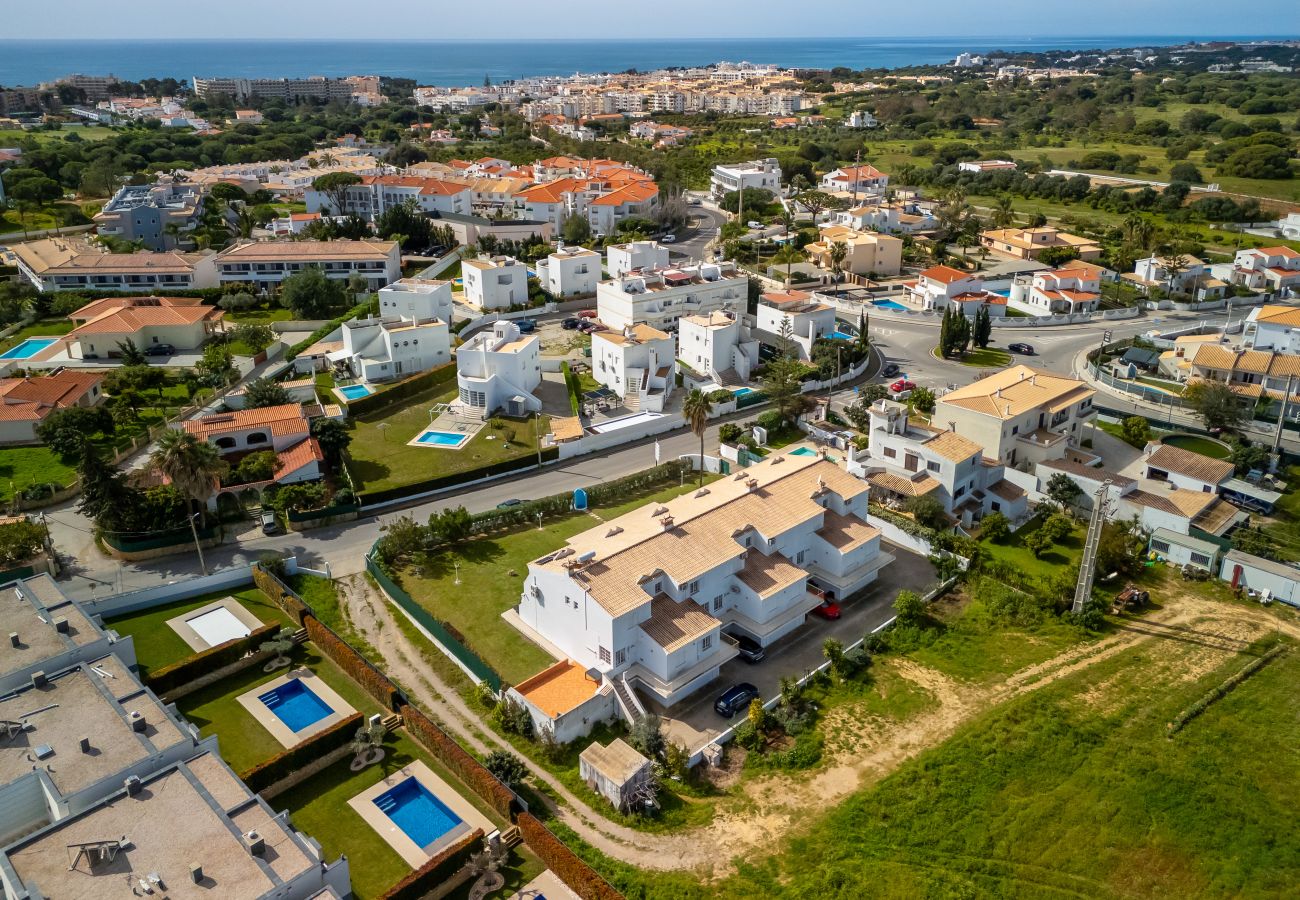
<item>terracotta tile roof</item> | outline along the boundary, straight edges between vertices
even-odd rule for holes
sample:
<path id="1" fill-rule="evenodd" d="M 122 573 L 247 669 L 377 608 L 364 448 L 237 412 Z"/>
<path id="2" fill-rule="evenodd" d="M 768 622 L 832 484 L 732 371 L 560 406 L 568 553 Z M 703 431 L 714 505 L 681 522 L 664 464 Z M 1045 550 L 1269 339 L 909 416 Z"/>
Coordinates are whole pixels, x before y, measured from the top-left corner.
<path id="1" fill-rule="evenodd" d="M 1266 305 L 1259 308 L 1254 318 L 1259 323 L 1296 327 L 1300 326 L 1300 307 L 1277 305 Z"/>
<path id="2" fill-rule="evenodd" d="M 744 565 L 737 574 L 738 579 L 754 591 L 761 598 L 767 598 L 792 585 L 806 580 L 808 573 L 803 569 L 796 566 L 780 553 L 765 554 L 756 550 L 752 550 L 746 554 Z"/>
<path id="3" fill-rule="evenodd" d="M 7 401 L 0 404 L 0 421 L 38 421 L 43 419 L 54 407 L 44 404 L 28 401 Z"/>
<path id="4" fill-rule="evenodd" d="M 639 623 L 639 628 L 666 652 L 670 653 L 720 627 L 721 622 L 707 613 L 702 606 L 690 599 L 678 602 L 660 593 L 651 600 L 651 614 L 649 619 Z"/>
<path id="5" fill-rule="evenodd" d="M 280 465 L 276 472 L 277 480 L 282 479 L 314 462 L 318 463 L 323 462 L 324 456 L 319 444 L 313 436 L 278 454 Z"/>
<path id="6" fill-rule="evenodd" d="M 50 406 L 72 406 L 103 380 L 103 376 L 98 374 L 64 370 L 44 377 L 6 378 L 0 380 L 0 395 L 6 404 L 15 401 L 29 402 Z"/>
<path id="7" fill-rule="evenodd" d="M 1059 409 L 1092 396 L 1096 393 L 1079 380 L 1023 365 L 1016 365 L 943 395 L 938 402 L 1005 420 L 1047 405 Z"/>
<path id="8" fill-rule="evenodd" d="M 962 462 L 978 454 L 982 454 L 983 449 L 981 445 L 953 431 L 943 431 L 921 445 L 925 448 L 952 462 Z"/>
<path id="9" fill-rule="evenodd" d="M 1009 502 L 1013 502 L 1025 496 L 1026 492 L 1015 484 L 1005 479 L 1002 479 L 988 488 L 989 492 L 994 494 L 1000 498 Z"/>
<path id="10" fill-rule="evenodd" d="M 217 264 L 229 261 L 287 261 L 312 258 L 327 259 L 387 259 L 397 244 L 391 241 L 373 240 L 339 240 L 335 241 L 254 241 L 242 243 L 223 250 L 217 256 Z"/>
<path id="11" fill-rule="evenodd" d="M 1300 253 L 1286 246 L 1276 246 L 1267 248 L 1259 248 L 1258 252 L 1272 256 L 1280 256 L 1287 259 L 1300 259 Z"/>
<path id="12" fill-rule="evenodd" d="M 69 320 L 76 322 L 90 321 L 110 311 L 130 306 L 198 307 L 202 304 L 202 298 L 160 297 L 123 297 L 109 296 L 89 302 L 68 315 Z"/>
<path id="13" fill-rule="evenodd" d="M 1145 461 L 1148 468 L 1154 468 L 1168 472 L 1181 475 L 1211 484 L 1216 484 L 1231 476 L 1235 470 L 1233 464 L 1224 460 L 1216 460 L 1204 455 L 1166 444 L 1160 444 Z"/>
<path id="14" fill-rule="evenodd" d="M 788 290 L 784 291 L 765 292 L 761 295 L 761 299 L 775 305 L 802 303 L 809 301 L 812 295 L 810 293 L 798 290 Z"/>
<path id="15" fill-rule="evenodd" d="M 270 427 L 275 435 L 306 433 L 309 429 L 308 420 L 299 403 L 278 406 L 241 410 L 202 417 L 198 419 L 182 421 L 181 425 L 183 429 L 197 436 L 205 438 L 230 432 L 260 427 Z"/>
<path id="16" fill-rule="evenodd" d="M 14 244 L 10 249 L 20 261 L 38 275 L 50 274 L 171 273 L 192 273 L 196 262 L 203 257 L 195 254 L 185 254 L 174 251 L 160 252 L 144 251 L 126 254 L 112 254 L 100 251 L 79 240 L 56 238 Z"/>
<path id="17" fill-rule="evenodd" d="M 67 338 L 72 339 L 95 334 L 115 334 L 132 335 L 150 327 L 184 326 L 208 322 L 218 322 L 224 318 L 225 312 L 212 306 L 155 306 L 127 305 L 105 311 L 92 320 L 88 321 L 70 331 Z"/>
<path id="18" fill-rule="evenodd" d="M 516 691 L 552 719 L 571 710 L 595 696 L 601 686 L 600 681 L 588 677 L 585 670 L 571 660 L 561 660 L 514 687 Z"/>
<path id="19" fill-rule="evenodd" d="M 1192 525 L 1211 534 L 1218 534 L 1240 514 L 1236 507 L 1221 498 L 1217 498 L 1193 519 Z"/>
<path id="20" fill-rule="evenodd" d="M 944 265 L 937 265 L 925 270 L 919 274 L 929 280 L 945 284 L 951 283 L 955 281 L 971 277 L 970 273 L 965 273 Z"/>
<path id="21" fill-rule="evenodd" d="M 910 479 L 887 472 L 869 474 L 867 480 L 870 485 L 892 493 L 907 497 L 912 497 L 930 493 L 941 486 L 940 482 L 926 474 L 919 474 Z"/>
<path id="22" fill-rule="evenodd" d="M 863 521 L 852 517 L 842 516 L 831 510 L 827 510 L 822 527 L 817 534 L 842 553 L 847 553 L 879 537 L 881 533 L 878 529 Z"/>
<path id="23" fill-rule="evenodd" d="M 1087 466 L 1071 459 L 1059 459 L 1039 463 L 1039 466 L 1079 477 L 1102 482 L 1109 480 L 1120 490 L 1137 483 L 1134 479 L 1098 468 Z"/>

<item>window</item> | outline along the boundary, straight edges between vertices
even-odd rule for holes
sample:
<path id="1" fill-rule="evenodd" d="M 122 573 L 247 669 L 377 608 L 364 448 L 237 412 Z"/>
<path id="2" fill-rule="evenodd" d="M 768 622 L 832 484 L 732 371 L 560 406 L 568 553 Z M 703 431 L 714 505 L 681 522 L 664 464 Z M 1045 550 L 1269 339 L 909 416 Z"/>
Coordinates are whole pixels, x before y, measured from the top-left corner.
<path id="1" fill-rule="evenodd" d="M 267 443 L 268 439 L 266 433 L 260 432 L 252 432 L 246 437 L 246 445 L 263 444 Z"/>
<path id="2" fill-rule="evenodd" d="M 598 650 L 600 662 L 607 664 L 611 662 L 611 657 L 609 649 L 602 646 Z"/>
<path id="3" fill-rule="evenodd" d="M 694 594 L 699 591 L 699 580 L 694 580 L 690 582 L 688 593 Z"/>
<path id="4" fill-rule="evenodd" d="M 712 646 L 712 636 L 708 635 L 701 639 L 701 651 L 709 651 Z"/>
<path id="5" fill-rule="evenodd" d="M 885 447 L 883 450 L 884 455 L 889 458 L 896 458 L 896 452 L 894 448 L 889 447 Z"/>
<path id="6" fill-rule="evenodd" d="M 941 466 L 938 462 L 932 461 L 927 461 L 927 470 L 931 472 L 940 472 Z"/>
<path id="7" fill-rule="evenodd" d="M 1170 549 L 1170 545 L 1165 541 L 1153 539 L 1150 543 L 1151 548 L 1157 552 L 1168 553 Z"/>
<path id="8" fill-rule="evenodd" d="M 1017 435 L 1019 432 L 1019 426 L 1014 426 L 1012 429 L 1012 435 Z"/>
<path id="9" fill-rule="evenodd" d="M 723 601 L 723 595 L 719 595 L 713 598 L 712 605 L 712 609 L 715 611 L 719 611 L 722 609 Z"/>
<path id="10" fill-rule="evenodd" d="M 1190 561 L 1194 564 L 1202 566 L 1209 566 L 1211 561 L 1209 556 L 1196 552 L 1190 552 Z"/>
<path id="11" fill-rule="evenodd" d="M 795 563 L 796 561 L 796 565 L 802 565 L 805 559 L 806 554 L 806 550 L 800 550 L 796 556 Z"/>
<path id="12" fill-rule="evenodd" d="M 615 665 L 620 666 L 625 665 L 627 658 L 627 649 L 618 649 L 615 653 Z"/>

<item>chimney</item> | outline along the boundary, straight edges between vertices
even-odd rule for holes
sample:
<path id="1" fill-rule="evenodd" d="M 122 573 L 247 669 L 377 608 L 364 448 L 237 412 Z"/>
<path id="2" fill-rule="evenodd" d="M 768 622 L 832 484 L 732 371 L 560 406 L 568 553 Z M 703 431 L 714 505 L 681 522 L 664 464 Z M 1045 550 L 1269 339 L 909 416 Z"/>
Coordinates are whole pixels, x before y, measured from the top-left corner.
<path id="1" fill-rule="evenodd" d="M 18 632 L 12 632 L 9 635 L 9 639 L 12 647 L 17 648 L 21 647 L 20 637 Z"/>
<path id="2" fill-rule="evenodd" d="M 205 876 L 201 865 L 197 863 L 190 863 L 190 875 L 191 881 L 195 884 L 201 884 L 203 881 Z"/>
<path id="3" fill-rule="evenodd" d="M 80 751 L 84 754 L 90 753 L 91 749 L 91 745 L 89 737 L 83 737 L 79 739 Z"/>
<path id="4" fill-rule="evenodd" d="M 131 725 L 133 731 L 143 733 L 147 726 L 147 721 L 144 715 L 138 711 L 133 711 L 129 713 L 128 719 Z"/>
<path id="5" fill-rule="evenodd" d="M 124 786 L 128 796 L 133 796 L 139 793 L 142 787 L 142 781 L 138 776 L 130 775 L 124 781 Z"/>
<path id="6" fill-rule="evenodd" d="M 67 618 L 63 616 L 53 618 L 53 624 L 57 632 L 63 634 L 67 634 L 69 630 L 69 626 Z"/>
<path id="7" fill-rule="evenodd" d="M 35 688 L 42 688 L 48 684 L 45 672 L 42 670 L 31 672 L 31 686 Z"/>
<path id="8" fill-rule="evenodd" d="M 254 856 L 262 856 L 265 851 L 265 842 L 262 836 L 255 830 L 244 833 L 244 838 L 249 853 Z"/>

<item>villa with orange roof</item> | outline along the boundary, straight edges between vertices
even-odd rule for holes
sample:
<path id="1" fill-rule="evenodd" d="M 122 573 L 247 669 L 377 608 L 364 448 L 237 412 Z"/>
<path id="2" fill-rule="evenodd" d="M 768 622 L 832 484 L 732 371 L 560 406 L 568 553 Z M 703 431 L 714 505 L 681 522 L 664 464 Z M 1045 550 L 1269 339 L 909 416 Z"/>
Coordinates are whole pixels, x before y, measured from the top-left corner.
<path id="1" fill-rule="evenodd" d="M 1300 354 L 1300 308 L 1274 304 L 1254 308 L 1248 315 L 1244 340 L 1247 345 L 1257 350 L 1274 350 L 1285 353 Z"/>
<path id="2" fill-rule="evenodd" d="M 658 200 L 658 188 L 648 175 L 638 179 L 610 177 L 594 176 L 566 176 L 540 182 L 517 193 L 514 200 L 529 220 L 551 223 L 557 230 L 568 217 L 577 215 L 587 221 L 594 233 L 612 234 L 618 223 L 630 217 L 647 217 L 652 215 Z"/>
<path id="3" fill-rule="evenodd" d="M 224 311 L 204 304 L 197 298 L 147 297 L 111 297 L 93 301 L 68 315 L 75 326 L 64 339 L 69 357 L 76 359 L 116 358 L 122 356 L 120 346 L 130 340 L 140 351 L 161 345 L 169 345 L 180 351 L 194 351 L 223 329 Z"/>
<path id="4" fill-rule="evenodd" d="M 957 306 L 967 318 L 973 318 L 981 307 L 986 307 L 991 317 L 1001 317 L 1006 315 L 1007 297 L 985 290 L 983 279 L 978 275 L 966 273 L 945 265 L 937 265 L 920 272 L 916 282 L 907 286 L 908 298 L 923 310 L 942 310 L 950 306 Z"/>
<path id="5" fill-rule="evenodd" d="M 465 214 L 470 211 L 471 195 L 469 185 L 459 182 L 414 175 L 363 175 L 359 183 L 346 187 L 344 195 L 344 209 L 336 210 L 333 196 L 308 188 L 304 197 L 308 213 L 323 213 L 335 215 L 357 215 L 371 223 L 388 210 L 412 199 L 424 213 L 450 213 Z"/>
<path id="6" fill-rule="evenodd" d="M 856 194 L 883 195 L 888 186 L 889 176 L 872 166 L 865 164 L 834 169 L 821 178 L 821 190 L 828 192 L 850 192 Z"/>
<path id="7" fill-rule="evenodd" d="M 1286 246 L 1238 250 L 1232 263 L 1215 264 L 1210 271 L 1218 278 L 1228 283 L 1241 285 L 1256 290 L 1276 292 L 1282 298 L 1300 293 L 1300 253 Z"/>
<path id="8" fill-rule="evenodd" d="M 825 595 L 808 584 L 813 576 L 841 599 L 871 583 L 892 557 L 881 550 L 881 533 L 866 521 L 869 486 L 819 455 L 803 456 L 777 453 L 733 476 L 672 500 L 652 503 L 570 538 L 564 547 L 530 562 L 519 605 L 509 618 L 516 627 L 574 667 L 549 668 L 539 682 L 564 677 L 573 695 L 554 700 L 557 709 L 603 691 L 614 694 L 620 714 L 634 722 L 643 708 L 638 693 L 662 707 L 671 707 L 715 681 L 723 664 L 737 655 L 736 634 L 769 647 L 799 628 Z M 529 679 L 520 689 L 543 705 L 552 694 Z M 600 684 L 579 684 L 575 668 Z"/>
<path id="9" fill-rule="evenodd" d="M 890 235 L 858 230 L 844 225 L 822 225 L 820 240 L 804 246 L 805 251 L 814 264 L 828 271 L 832 269 L 831 251 L 834 244 L 843 244 L 847 250 L 841 265 L 844 271 L 854 275 L 885 277 L 898 275 L 901 269 L 903 241 Z"/>
<path id="10" fill-rule="evenodd" d="M 1066 233 L 1048 225 L 1035 228 L 1013 228 L 989 230 L 980 234 L 980 244 L 993 252 L 1019 259 L 1034 260 L 1044 251 L 1055 248 L 1064 248 L 1073 251 L 1079 259 L 1090 261 L 1101 257 L 1101 245 L 1096 241 Z"/>
<path id="11" fill-rule="evenodd" d="M 287 484 L 318 480 L 324 475 L 323 464 L 324 456 L 316 439 L 311 436 L 309 417 L 301 404 L 294 404 L 248 409 L 215 414 L 181 422 L 175 426 L 215 446 L 222 457 L 235 466 L 242 457 L 254 452 L 271 451 L 277 454 L 278 467 L 270 480 L 252 483 L 224 485 L 208 502 L 215 509 L 218 494 L 251 489 L 259 491 L 270 484 Z"/>
<path id="12" fill-rule="evenodd" d="M 1027 279 L 1022 276 L 1013 281 L 1009 299 L 1039 315 L 1071 314 L 1093 312 L 1100 304 L 1100 279 L 1096 270 L 1070 266 L 1068 263 L 1060 269 L 1035 273 Z"/>
<path id="13" fill-rule="evenodd" d="M 35 429 L 52 411 L 73 407 L 92 407 L 104 399 L 100 386 L 103 379 L 99 374 L 63 369 L 43 377 L 17 377 L 0 379 L 0 443 L 31 443 L 37 440 Z"/>

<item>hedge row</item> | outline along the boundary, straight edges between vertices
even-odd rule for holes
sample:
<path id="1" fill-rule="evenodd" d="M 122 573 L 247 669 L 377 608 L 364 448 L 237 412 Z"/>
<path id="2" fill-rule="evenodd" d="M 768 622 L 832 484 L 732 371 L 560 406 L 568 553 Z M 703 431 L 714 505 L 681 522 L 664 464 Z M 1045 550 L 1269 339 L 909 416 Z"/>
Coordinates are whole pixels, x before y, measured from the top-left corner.
<path id="1" fill-rule="evenodd" d="M 623 896 L 593 869 L 575 854 L 535 817 L 525 811 L 519 815 L 515 823 L 519 828 L 525 844 L 567 886 L 584 900 L 624 900 Z"/>
<path id="2" fill-rule="evenodd" d="M 285 356 L 285 361 L 293 361 L 302 350 L 321 340 L 336 329 L 340 328 L 344 322 L 368 313 L 375 307 L 373 301 L 369 300 L 356 306 L 312 332 L 307 338 L 289 348 Z"/>
<path id="3" fill-rule="evenodd" d="M 231 640 L 192 655 L 151 672 L 146 678 L 147 685 L 157 694 L 166 694 L 203 676 L 236 662 L 251 652 L 256 652 L 262 643 L 273 639 L 282 627 L 276 623 L 262 626 L 244 637 Z"/>
<path id="4" fill-rule="evenodd" d="M 402 717 L 405 728 L 413 737 L 444 765 L 459 777 L 461 781 L 492 807 L 499 815 L 509 821 L 516 809 L 514 795 L 506 786 L 417 708 L 409 705 L 403 705 L 398 711 Z"/>
<path id="5" fill-rule="evenodd" d="M 869 503 L 868 513 L 893 524 L 909 535 L 931 542 L 935 539 L 936 535 L 935 531 L 920 524 L 911 518 L 900 514 L 881 505 Z"/>
<path id="6" fill-rule="evenodd" d="M 259 564 L 252 566 L 252 575 L 255 586 L 265 594 L 300 627 L 304 624 L 304 618 L 312 613 L 310 607 L 291 589 L 272 573 L 266 570 Z"/>
<path id="7" fill-rule="evenodd" d="M 312 615 L 307 615 L 303 622 L 309 637 L 316 646 L 320 650 L 338 665 L 373 698 L 387 710 L 396 710 L 400 699 L 400 692 L 390 679 L 370 663 L 348 644 Z"/>
<path id="8" fill-rule="evenodd" d="M 477 829 L 428 860 L 424 865 L 408 874 L 380 896 L 380 900 L 421 900 L 449 880 L 465 866 L 482 845 L 485 835 L 482 829 Z"/>
<path id="9" fill-rule="evenodd" d="M 561 369 L 566 386 L 568 390 L 572 415 L 579 416 L 581 408 L 581 391 L 578 379 L 567 360 L 561 363 Z"/>
<path id="10" fill-rule="evenodd" d="M 356 732 L 364 724 L 365 718 L 360 712 L 351 715 L 295 745 L 241 773 L 239 777 L 256 793 L 263 791 L 304 766 L 350 743 Z"/>
<path id="11" fill-rule="evenodd" d="M 1167 736 L 1171 737 L 1179 731 L 1189 722 L 1201 714 L 1212 704 L 1225 696 L 1236 687 L 1288 649 L 1283 645 L 1277 645 L 1204 695 L 1189 707 L 1178 714 L 1167 726 L 1168 731 Z"/>
<path id="12" fill-rule="evenodd" d="M 526 469 L 537 465 L 536 459 L 531 453 L 520 457 L 491 464 L 473 470 L 448 474 L 401 486 L 360 494 L 358 498 L 363 507 L 419 494 L 473 481 L 495 475 Z M 557 447 L 544 448 L 541 454 L 543 461 L 558 459 L 559 451 Z"/>
<path id="13" fill-rule="evenodd" d="M 422 372 L 395 383 L 385 389 L 350 402 L 348 406 L 349 415 L 355 417 L 366 416 L 385 409 L 403 400 L 436 387 L 444 385 L 455 379 L 458 367 L 452 362 L 446 365 Z"/>

